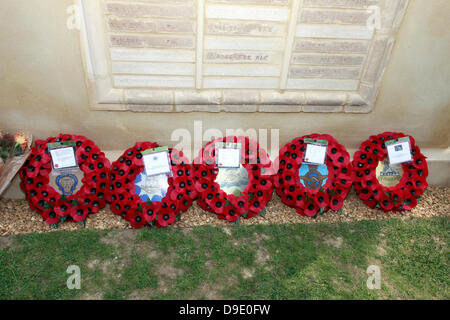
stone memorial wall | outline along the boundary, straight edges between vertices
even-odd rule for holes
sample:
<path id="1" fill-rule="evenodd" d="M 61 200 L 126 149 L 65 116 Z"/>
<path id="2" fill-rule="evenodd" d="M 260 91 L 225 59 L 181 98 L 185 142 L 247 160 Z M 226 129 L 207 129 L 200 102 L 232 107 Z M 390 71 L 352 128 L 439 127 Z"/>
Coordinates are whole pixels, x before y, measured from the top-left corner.
<path id="1" fill-rule="evenodd" d="M 190 111 L 231 112 L 368 112 L 373 108 L 383 73 L 388 63 L 396 34 L 407 6 L 408 0 L 164 0 L 79 0 L 84 20 L 82 36 L 91 107 L 100 110 L 120 110 L 164 112 Z"/>

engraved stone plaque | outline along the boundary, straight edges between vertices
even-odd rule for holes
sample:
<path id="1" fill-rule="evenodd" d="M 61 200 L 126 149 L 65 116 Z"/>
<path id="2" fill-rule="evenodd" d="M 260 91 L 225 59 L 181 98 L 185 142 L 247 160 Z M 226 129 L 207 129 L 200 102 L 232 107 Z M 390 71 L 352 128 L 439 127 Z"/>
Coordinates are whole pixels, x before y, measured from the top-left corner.
<path id="1" fill-rule="evenodd" d="M 397 32 L 407 7 L 408 0 L 172 0 L 165 1 L 92 0 L 78 0 L 82 15 L 82 41 L 92 109 L 166 112 L 187 111 L 245 111 L 246 106 L 257 106 L 256 110 L 262 112 L 281 112 L 291 110 L 310 112 L 368 112 L 373 108 L 384 70 L 387 65 Z M 230 108 L 229 105 L 243 105 L 239 108 Z"/>

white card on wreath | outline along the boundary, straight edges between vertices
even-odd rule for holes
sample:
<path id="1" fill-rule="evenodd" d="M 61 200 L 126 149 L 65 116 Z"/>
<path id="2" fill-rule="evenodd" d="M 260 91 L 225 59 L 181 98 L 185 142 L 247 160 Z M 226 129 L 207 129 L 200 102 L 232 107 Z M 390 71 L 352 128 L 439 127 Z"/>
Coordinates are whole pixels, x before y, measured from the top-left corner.
<path id="1" fill-rule="evenodd" d="M 386 143 L 389 160 L 389 163 L 392 165 L 412 161 L 411 149 L 409 139 L 408 137 L 404 137 L 399 139 L 388 141 Z"/>
<path id="2" fill-rule="evenodd" d="M 160 152 L 155 152 L 143 155 L 143 159 L 146 172 L 147 176 L 151 176 L 161 174 L 166 174 L 171 172 L 171 167 L 170 162 L 169 155 L 168 151 L 158 151 Z"/>
<path id="3" fill-rule="evenodd" d="M 324 164 L 325 162 L 326 153 L 327 149 L 327 146 L 314 144 L 307 144 L 304 159 L 304 161 L 308 163 L 319 164 Z"/>
<path id="4" fill-rule="evenodd" d="M 218 148 L 218 167 L 233 168 L 238 168 L 240 165 L 240 153 L 241 149 L 239 148 Z"/>
<path id="5" fill-rule="evenodd" d="M 77 164 L 73 147 L 67 147 L 63 148 L 51 149 L 50 152 L 52 158 L 53 166 L 56 169 L 61 169 L 75 167 L 77 166 Z"/>

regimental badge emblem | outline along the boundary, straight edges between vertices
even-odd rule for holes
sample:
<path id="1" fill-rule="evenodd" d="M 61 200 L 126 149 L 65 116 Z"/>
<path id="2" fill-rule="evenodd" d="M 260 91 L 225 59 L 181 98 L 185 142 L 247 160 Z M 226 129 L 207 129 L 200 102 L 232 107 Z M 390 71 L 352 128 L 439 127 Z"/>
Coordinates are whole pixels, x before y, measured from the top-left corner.
<path id="1" fill-rule="evenodd" d="M 389 187 L 394 186 L 398 184 L 403 174 L 403 170 L 401 166 L 390 166 L 389 163 L 388 159 L 383 160 L 385 161 L 380 161 L 376 169 L 376 176 L 380 184 L 381 184 L 386 187 Z"/>
<path id="2" fill-rule="evenodd" d="M 302 184 L 307 188 L 315 190 L 319 189 L 325 185 L 328 178 L 328 170 L 326 165 L 316 165 L 303 163 L 299 170 L 299 177 Z"/>
<path id="3" fill-rule="evenodd" d="M 135 191 L 139 196 L 143 202 L 153 201 L 152 202 L 163 200 L 161 199 L 166 196 L 169 185 L 168 182 L 168 178 L 166 174 L 162 174 L 150 176 L 146 175 L 145 171 L 136 177 L 135 182 Z"/>
<path id="4" fill-rule="evenodd" d="M 61 192 L 64 196 L 68 196 L 72 195 L 78 183 L 78 179 L 75 175 L 71 174 L 63 174 L 58 176 L 57 175 L 55 182 Z"/>

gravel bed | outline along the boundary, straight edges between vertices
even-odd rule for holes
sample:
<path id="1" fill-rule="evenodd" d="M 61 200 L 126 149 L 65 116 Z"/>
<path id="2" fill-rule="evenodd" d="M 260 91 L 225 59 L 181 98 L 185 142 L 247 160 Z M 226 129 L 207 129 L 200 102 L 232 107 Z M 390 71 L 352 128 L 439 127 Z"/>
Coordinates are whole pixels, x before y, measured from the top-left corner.
<path id="1" fill-rule="evenodd" d="M 272 199 L 268 204 L 265 217 L 258 216 L 247 220 L 243 219 L 240 224 L 272 224 L 295 223 L 329 223 L 394 218 L 406 219 L 410 217 L 424 217 L 449 216 L 450 208 L 450 187 L 429 187 L 422 196 L 417 206 L 412 211 L 401 213 L 389 212 L 385 213 L 379 210 L 373 210 L 365 206 L 352 189 L 344 203 L 342 215 L 335 211 L 330 211 L 314 218 L 301 216 L 294 210 L 283 204 L 275 192 Z M 31 211 L 26 200 L 16 200 L 0 199 L 0 236 L 18 234 L 51 232 L 58 230 L 73 230 L 84 229 L 79 223 L 63 223 L 56 229 L 46 224 L 37 213 Z M 227 226 L 236 224 L 220 220 L 214 214 L 204 211 L 195 203 L 181 216 L 181 220 L 169 227 L 174 228 L 187 228 L 204 225 Z M 95 229 L 130 229 L 129 223 L 120 217 L 113 214 L 108 206 L 96 214 L 88 216 L 86 223 L 86 228 Z"/>

